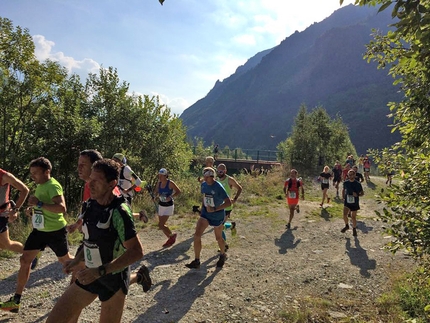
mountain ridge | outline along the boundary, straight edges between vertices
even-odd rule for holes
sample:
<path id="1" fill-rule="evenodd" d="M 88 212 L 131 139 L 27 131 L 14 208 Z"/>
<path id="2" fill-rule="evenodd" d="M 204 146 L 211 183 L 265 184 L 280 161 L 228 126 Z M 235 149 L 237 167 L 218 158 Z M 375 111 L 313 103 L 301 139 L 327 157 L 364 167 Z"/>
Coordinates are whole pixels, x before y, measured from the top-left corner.
<path id="1" fill-rule="evenodd" d="M 190 137 L 201 137 L 207 144 L 213 141 L 221 146 L 262 149 L 275 149 L 279 142 L 285 140 L 291 131 L 294 119 L 301 104 L 306 104 L 309 109 L 322 105 L 332 117 L 340 115 L 349 128 L 352 141 L 359 152 L 364 152 L 369 148 L 380 148 L 388 146 L 398 140 L 398 136 L 392 135 L 388 126 L 392 122 L 385 116 L 390 112 L 386 103 L 399 99 L 399 95 L 392 84 L 393 80 L 385 70 L 378 70 L 375 63 L 368 64 L 363 58 L 365 46 L 371 39 L 371 29 L 376 28 L 384 32 L 388 30 L 388 25 L 393 22 L 388 12 L 377 13 L 377 9 L 372 7 L 358 7 L 350 5 L 337 10 L 321 22 L 313 24 L 301 32 L 296 32 L 286 38 L 276 47 L 256 54 L 242 66 L 238 67 L 235 73 L 221 82 L 217 81 L 214 87 L 207 95 L 185 110 L 180 117 L 187 128 L 187 132 Z M 217 116 L 213 119 L 203 118 L 207 114 Z"/>

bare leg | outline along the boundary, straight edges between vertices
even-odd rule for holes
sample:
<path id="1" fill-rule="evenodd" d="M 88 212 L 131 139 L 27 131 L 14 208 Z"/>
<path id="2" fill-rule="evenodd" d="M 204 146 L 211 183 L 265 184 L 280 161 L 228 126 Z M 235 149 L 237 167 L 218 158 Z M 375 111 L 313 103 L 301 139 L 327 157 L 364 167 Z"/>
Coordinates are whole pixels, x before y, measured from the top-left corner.
<path id="1" fill-rule="evenodd" d="M 219 226 L 214 228 L 215 237 L 218 243 L 218 244 L 221 254 L 223 254 L 225 250 L 225 242 L 222 236 L 223 225 L 221 225 Z"/>
<path id="2" fill-rule="evenodd" d="M 21 295 L 29 278 L 30 274 L 30 269 L 32 260 L 34 259 L 39 251 L 40 250 L 24 250 L 22 255 L 20 258 L 20 268 L 18 273 L 17 284 L 15 293 Z"/>
<path id="3" fill-rule="evenodd" d="M 120 288 L 108 301 L 106 301 L 101 303 L 100 323 L 120 323 L 123 312 L 125 300 L 126 296 Z"/>
<path id="4" fill-rule="evenodd" d="M 172 235 L 172 231 L 165 225 L 169 217 L 170 216 L 159 216 L 158 228 L 163 231 L 163 233 L 167 236 L 165 237 L 170 237 Z"/>
<path id="5" fill-rule="evenodd" d="M 207 220 L 201 217 L 200 217 L 197 223 L 195 232 L 194 237 L 194 246 L 195 258 L 198 259 L 200 258 L 200 254 L 202 247 L 201 238 L 205 230 L 208 226 L 209 224 Z M 223 249 L 222 249 L 220 250 L 225 250 Z"/>
<path id="6" fill-rule="evenodd" d="M 4 231 L 6 232 L 0 233 L 0 249 L 13 251 L 14 252 L 19 253 L 23 253 L 23 246 L 20 242 L 16 241 L 10 240 L 9 235 L 9 230 Z"/>
<path id="7" fill-rule="evenodd" d="M 52 310 L 46 322 L 49 323 L 64 323 L 77 322 L 77 321 L 82 310 L 84 308 L 95 300 L 96 295 L 90 293 L 81 288 L 75 284 L 71 284 L 68 288 L 64 293 L 59 299 Z"/>

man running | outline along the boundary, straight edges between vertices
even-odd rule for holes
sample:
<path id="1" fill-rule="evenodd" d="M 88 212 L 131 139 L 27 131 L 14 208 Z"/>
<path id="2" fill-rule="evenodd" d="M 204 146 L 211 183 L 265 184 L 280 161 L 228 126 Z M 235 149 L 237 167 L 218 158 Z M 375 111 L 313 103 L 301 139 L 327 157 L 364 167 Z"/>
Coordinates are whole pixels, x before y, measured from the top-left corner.
<path id="1" fill-rule="evenodd" d="M 18 253 L 23 253 L 23 245 L 19 242 L 10 240 L 8 226 L 8 224 L 16 220 L 19 211 L 27 197 L 29 192 L 29 188 L 12 174 L 0 168 L 0 249 L 12 251 Z M 20 192 L 14 207 L 10 200 L 10 188 L 12 187 Z"/>
<path id="2" fill-rule="evenodd" d="M 134 196 L 134 190 L 136 187 L 140 187 L 145 184 L 142 181 L 127 164 L 127 160 L 123 153 L 117 153 L 111 158 L 120 164 L 121 166 L 119 177 L 118 186 L 120 190 L 122 195 L 124 196 L 131 206 L 132 204 L 132 200 Z"/>
<path id="3" fill-rule="evenodd" d="M 336 198 L 339 199 L 339 185 L 342 181 L 342 169 L 341 165 L 339 161 L 336 161 L 333 170 L 332 168 L 333 178 L 333 185 L 336 189 Z"/>
<path id="4" fill-rule="evenodd" d="M 215 237 L 221 253 L 218 261 L 216 265 L 218 268 L 222 268 L 227 258 L 225 251 L 225 243 L 222 237 L 222 233 L 225 216 L 225 209 L 231 205 L 231 201 L 225 190 L 221 184 L 215 180 L 215 170 L 210 167 L 205 167 L 203 171 L 204 180 L 201 186 L 201 192 L 203 195 L 203 200 L 201 208 L 201 215 L 196 225 L 194 237 L 194 247 L 195 259 L 185 267 L 199 269 L 200 267 L 200 254 L 202 247 L 202 243 L 201 238 L 205 230 L 210 224 L 214 229 Z"/>
<path id="5" fill-rule="evenodd" d="M 93 302 L 97 296 L 101 302 L 100 322 L 120 322 L 122 316 L 125 299 L 129 288 L 129 266 L 143 257 L 142 246 L 136 232 L 130 207 L 123 197 L 116 196 L 112 192 L 118 181 L 120 166 L 114 160 L 102 159 L 93 164 L 89 182 L 91 197 L 83 206 L 83 219 L 84 247 L 73 261 L 68 262 L 63 268 L 66 273 L 71 273 L 81 260 L 85 260 L 86 268 L 76 273 L 77 279 L 65 292 L 57 302 L 49 316 L 47 322 L 57 323 L 77 320 L 81 310 Z"/>
<path id="6" fill-rule="evenodd" d="M 69 253 L 68 245 L 66 235 L 66 222 L 64 215 L 66 208 L 62 187 L 51 175 L 52 166 L 49 160 L 43 157 L 40 157 L 30 162 L 30 176 L 37 185 L 34 195 L 29 197 L 28 201 L 28 205 L 32 207 L 33 211 L 32 219 L 33 229 L 25 243 L 23 253 L 20 259 L 20 268 L 18 274 L 15 295 L 10 298 L 10 300 L 0 304 L 0 309 L 6 311 L 17 313 L 20 307 L 21 297 L 30 275 L 30 270 L 31 264 L 38 252 L 48 246 L 52 249 L 58 258 L 59 262 L 63 264 L 72 259 Z"/>
<path id="7" fill-rule="evenodd" d="M 287 230 L 291 228 L 291 223 L 294 216 L 294 211 L 300 212 L 299 203 L 299 190 L 300 188 L 303 201 L 305 196 L 304 193 L 303 182 L 299 179 L 297 179 L 298 172 L 294 168 L 290 172 L 290 178 L 285 181 L 283 190 L 286 197 L 289 210 L 289 220 L 286 226 Z"/>
<path id="8" fill-rule="evenodd" d="M 343 186 L 342 195 L 344 202 L 343 219 L 344 217 L 345 227 L 340 232 L 345 233 L 349 228 L 348 214 L 351 213 L 352 224 L 353 228 L 353 236 L 357 236 L 356 226 L 357 224 L 356 218 L 357 212 L 360 209 L 359 204 L 359 196 L 363 196 L 364 194 L 361 183 L 357 182 L 355 178 L 356 175 L 354 170 L 350 169 L 348 173 L 348 180 L 344 182 Z"/>
<path id="9" fill-rule="evenodd" d="M 226 217 L 222 234 L 224 240 L 226 241 L 225 229 L 230 228 L 232 231 L 232 235 L 236 229 L 236 222 L 229 222 L 230 216 L 233 206 L 237 201 L 242 191 L 242 186 L 232 177 L 227 174 L 227 169 L 225 164 L 220 163 L 217 168 L 218 181 L 222 184 L 228 195 L 231 199 L 232 194 L 231 193 L 234 188 L 236 191 L 234 198 L 231 201 L 231 206 L 225 208 L 225 213 Z M 228 246 L 226 243 L 226 247 L 228 250 Z"/>

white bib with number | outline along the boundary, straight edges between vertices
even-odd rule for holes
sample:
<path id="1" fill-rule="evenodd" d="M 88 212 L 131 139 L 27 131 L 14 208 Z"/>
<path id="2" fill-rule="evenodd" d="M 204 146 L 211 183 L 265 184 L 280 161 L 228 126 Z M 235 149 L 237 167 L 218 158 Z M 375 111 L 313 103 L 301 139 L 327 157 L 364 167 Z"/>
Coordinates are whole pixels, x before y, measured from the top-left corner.
<path id="1" fill-rule="evenodd" d="M 289 191 L 289 198 L 294 199 L 295 199 L 297 195 L 295 191 Z"/>
<path id="2" fill-rule="evenodd" d="M 101 255 L 100 254 L 99 247 L 95 244 L 90 243 L 88 242 L 84 242 L 84 251 L 85 263 L 86 267 L 91 268 L 97 268 L 102 265 Z"/>
<path id="3" fill-rule="evenodd" d="M 159 198 L 161 202 L 166 202 L 167 201 L 167 197 L 164 195 L 160 195 Z"/>
<path id="4" fill-rule="evenodd" d="M 323 178 L 322 181 L 323 184 L 328 184 L 329 182 L 330 181 L 326 178 Z"/>
<path id="5" fill-rule="evenodd" d="M 205 207 L 211 206 L 209 207 L 215 207 L 214 199 L 212 195 L 205 195 L 204 198 L 204 203 Z"/>
<path id="6" fill-rule="evenodd" d="M 347 203 L 351 204 L 355 203 L 355 197 L 352 195 L 347 195 Z"/>
<path id="7" fill-rule="evenodd" d="M 44 223 L 44 216 L 42 210 L 38 209 L 34 209 L 34 211 L 32 217 L 32 222 L 33 228 L 38 229 L 43 229 L 45 228 Z"/>

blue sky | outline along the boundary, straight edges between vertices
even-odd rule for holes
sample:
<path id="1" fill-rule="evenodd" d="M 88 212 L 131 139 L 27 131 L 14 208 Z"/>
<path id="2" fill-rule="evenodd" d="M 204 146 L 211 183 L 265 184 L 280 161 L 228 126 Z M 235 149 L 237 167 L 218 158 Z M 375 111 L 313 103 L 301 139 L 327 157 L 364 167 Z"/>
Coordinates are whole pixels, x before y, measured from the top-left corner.
<path id="1" fill-rule="evenodd" d="M 274 47 L 297 30 L 302 31 L 315 22 L 319 22 L 341 7 L 338 0 L 165 0 L 163 7 L 157 0 L 1 0 L 0 16 L 12 20 L 14 25 L 28 28 L 36 44 L 36 55 L 41 61 L 49 57 L 85 79 L 89 72 L 97 73 L 100 66 L 117 68 L 119 77 L 130 84 L 130 91 L 140 94 L 157 95 L 174 113 L 178 114 L 206 95 L 218 80 L 222 80 L 230 75 L 249 58 L 261 51 Z M 345 0 L 344 5 L 355 2 Z"/>

